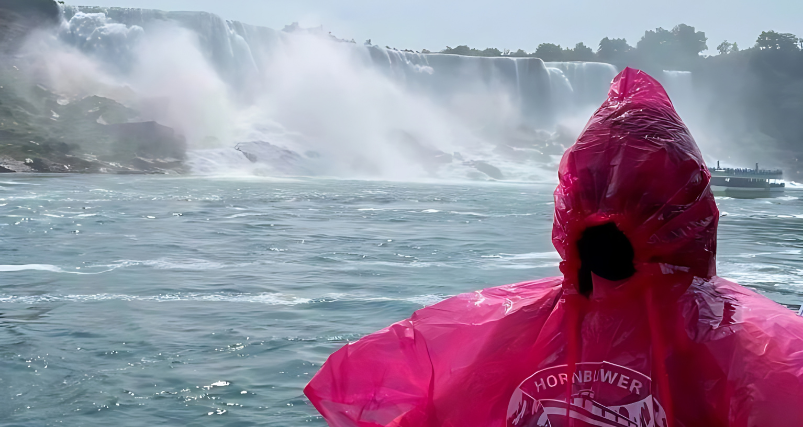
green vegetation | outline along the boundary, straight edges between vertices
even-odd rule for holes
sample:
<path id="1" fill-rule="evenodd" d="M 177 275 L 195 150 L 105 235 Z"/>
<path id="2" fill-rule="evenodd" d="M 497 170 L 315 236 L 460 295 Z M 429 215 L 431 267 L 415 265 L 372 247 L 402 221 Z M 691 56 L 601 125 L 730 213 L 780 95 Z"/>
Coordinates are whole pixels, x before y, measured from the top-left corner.
<path id="1" fill-rule="evenodd" d="M 453 54 L 467 56 L 471 56 L 494 57 L 502 56 L 508 53 L 507 51 L 503 52 L 498 49 L 494 48 L 489 48 L 482 50 L 471 48 L 465 45 L 461 45 L 454 48 L 448 47 L 440 53 Z"/>
<path id="2" fill-rule="evenodd" d="M 560 45 L 556 45 L 551 43 L 541 43 L 533 53 L 528 53 L 520 49 L 514 52 L 507 50 L 501 51 L 496 48 L 488 48 L 481 50 L 462 45 L 453 48 L 448 46 L 439 53 L 452 54 L 467 56 L 493 57 L 511 56 L 509 57 L 537 57 L 541 58 L 545 61 L 595 61 L 595 56 L 594 51 L 582 43 L 578 43 L 573 49 L 569 48 L 563 49 Z M 429 53 L 426 49 L 423 53 Z"/>
<path id="3" fill-rule="evenodd" d="M 666 66 L 675 69 L 682 66 L 689 66 L 698 58 L 700 53 L 708 49 L 705 33 L 685 24 L 681 24 L 670 30 L 659 28 L 647 31 L 635 47 L 630 46 L 625 39 L 611 39 L 607 37 L 601 40 L 596 51 L 581 42 L 572 47 L 564 47 L 551 43 L 540 43 L 533 52 L 527 52 L 521 49 L 515 51 L 490 48 L 481 50 L 462 45 L 453 48 L 448 46 L 439 53 L 472 56 L 483 56 L 538 57 L 547 62 L 574 61 L 594 61 L 607 62 L 619 65 L 627 63 L 636 63 Z M 766 43 L 789 43 L 777 37 Z M 726 49 L 731 49 L 734 45 L 728 44 Z"/>

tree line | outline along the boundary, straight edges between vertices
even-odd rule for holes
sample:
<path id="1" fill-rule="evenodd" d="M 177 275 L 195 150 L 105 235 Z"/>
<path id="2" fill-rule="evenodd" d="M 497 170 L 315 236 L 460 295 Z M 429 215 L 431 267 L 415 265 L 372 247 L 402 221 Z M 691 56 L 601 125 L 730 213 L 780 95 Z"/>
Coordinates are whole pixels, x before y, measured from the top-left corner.
<path id="1" fill-rule="evenodd" d="M 547 62 L 576 61 L 599 61 L 621 66 L 627 65 L 681 69 L 694 67 L 697 61 L 703 59 L 700 54 L 708 49 L 708 39 L 703 31 L 698 31 L 692 26 L 680 24 L 670 30 L 658 27 L 654 30 L 647 30 L 642 38 L 633 47 L 623 38 L 603 38 L 595 50 L 581 42 L 572 47 L 563 47 L 559 44 L 542 43 L 532 52 L 494 48 L 478 49 L 463 45 L 443 49 L 439 53 L 469 56 L 496 57 L 537 57 Z M 803 49 L 803 40 L 792 34 L 773 31 L 764 31 L 757 38 L 755 44 L 747 49 L 799 52 Z M 717 54 L 724 55 L 740 52 L 740 48 L 737 43 L 731 43 L 726 40 L 716 46 Z M 423 53 L 432 53 L 424 49 Z"/>

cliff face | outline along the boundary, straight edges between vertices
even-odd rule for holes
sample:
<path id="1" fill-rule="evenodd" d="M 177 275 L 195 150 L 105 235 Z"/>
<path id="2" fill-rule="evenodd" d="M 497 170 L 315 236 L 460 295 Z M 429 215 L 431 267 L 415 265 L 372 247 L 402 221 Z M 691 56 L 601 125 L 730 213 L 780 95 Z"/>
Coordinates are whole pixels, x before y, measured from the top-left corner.
<path id="1" fill-rule="evenodd" d="M 56 2 L 52 0 L 0 0 L 0 52 L 11 53 L 18 48 L 28 33 L 33 29 L 43 26 L 57 25 L 59 20 L 59 8 Z"/>
<path id="2" fill-rule="evenodd" d="M 77 100 L 71 100 L 61 97 L 35 80 L 34 65 L 23 55 L 18 54 L 28 35 L 37 29 L 59 25 L 60 13 L 58 5 L 50 0 L 0 0 L 0 172 L 80 172 L 103 173 L 151 173 L 184 172 L 183 161 L 186 148 L 185 140 L 170 128 L 151 122 L 138 121 L 138 112 L 107 98 L 93 96 Z"/>

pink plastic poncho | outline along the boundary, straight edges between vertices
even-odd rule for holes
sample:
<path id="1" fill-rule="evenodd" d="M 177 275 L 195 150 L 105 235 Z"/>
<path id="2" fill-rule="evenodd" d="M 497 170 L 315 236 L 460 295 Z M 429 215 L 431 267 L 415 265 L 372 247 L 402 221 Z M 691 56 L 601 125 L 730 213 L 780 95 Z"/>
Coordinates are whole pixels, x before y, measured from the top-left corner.
<path id="1" fill-rule="evenodd" d="M 416 312 L 410 318 L 349 344 L 332 355 L 304 391 L 332 427 L 376 427 L 661 426 L 803 426 L 803 317 L 741 286 L 714 276 L 718 211 L 709 186 L 710 176 L 696 145 L 659 83 L 641 71 L 626 68 L 615 78 L 606 101 L 593 116 L 576 143 L 563 155 L 555 197 L 553 242 L 562 259 L 563 276 L 493 288 L 457 296 Z M 633 244 L 636 273 L 624 282 L 605 282 L 595 277 L 593 292 L 588 297 L 578 292 L 579 257 L 576 242 L 586 227 L 613 222 Z"/>

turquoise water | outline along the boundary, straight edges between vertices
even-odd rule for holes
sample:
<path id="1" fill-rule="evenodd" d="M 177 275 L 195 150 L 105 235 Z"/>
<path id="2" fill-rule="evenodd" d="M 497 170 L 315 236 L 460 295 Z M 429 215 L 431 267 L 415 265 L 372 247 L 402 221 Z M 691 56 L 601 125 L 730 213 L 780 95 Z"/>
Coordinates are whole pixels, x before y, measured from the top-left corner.
<path id="1" fill-rule="evenodd" d="M 325 425 L 302 395 L 302 388 L 329 354 L 347 342 L 408 316 L 412 311 L 456 293 L 557 274 L 558 258 L 551 245 L 552 184 L 415 184 L 359 181 L 178 178 L 157 176 L 3 175 L 0 184 L 0 424 L 19 426 L 66 425 L 103 426 L 179 425 L 274 426 Z M 803 302 L 803 192 L 791 191 L 781 198 L 748 200 L 718 199 L 722 212 L 718 272 L 793 308 Z"/>

